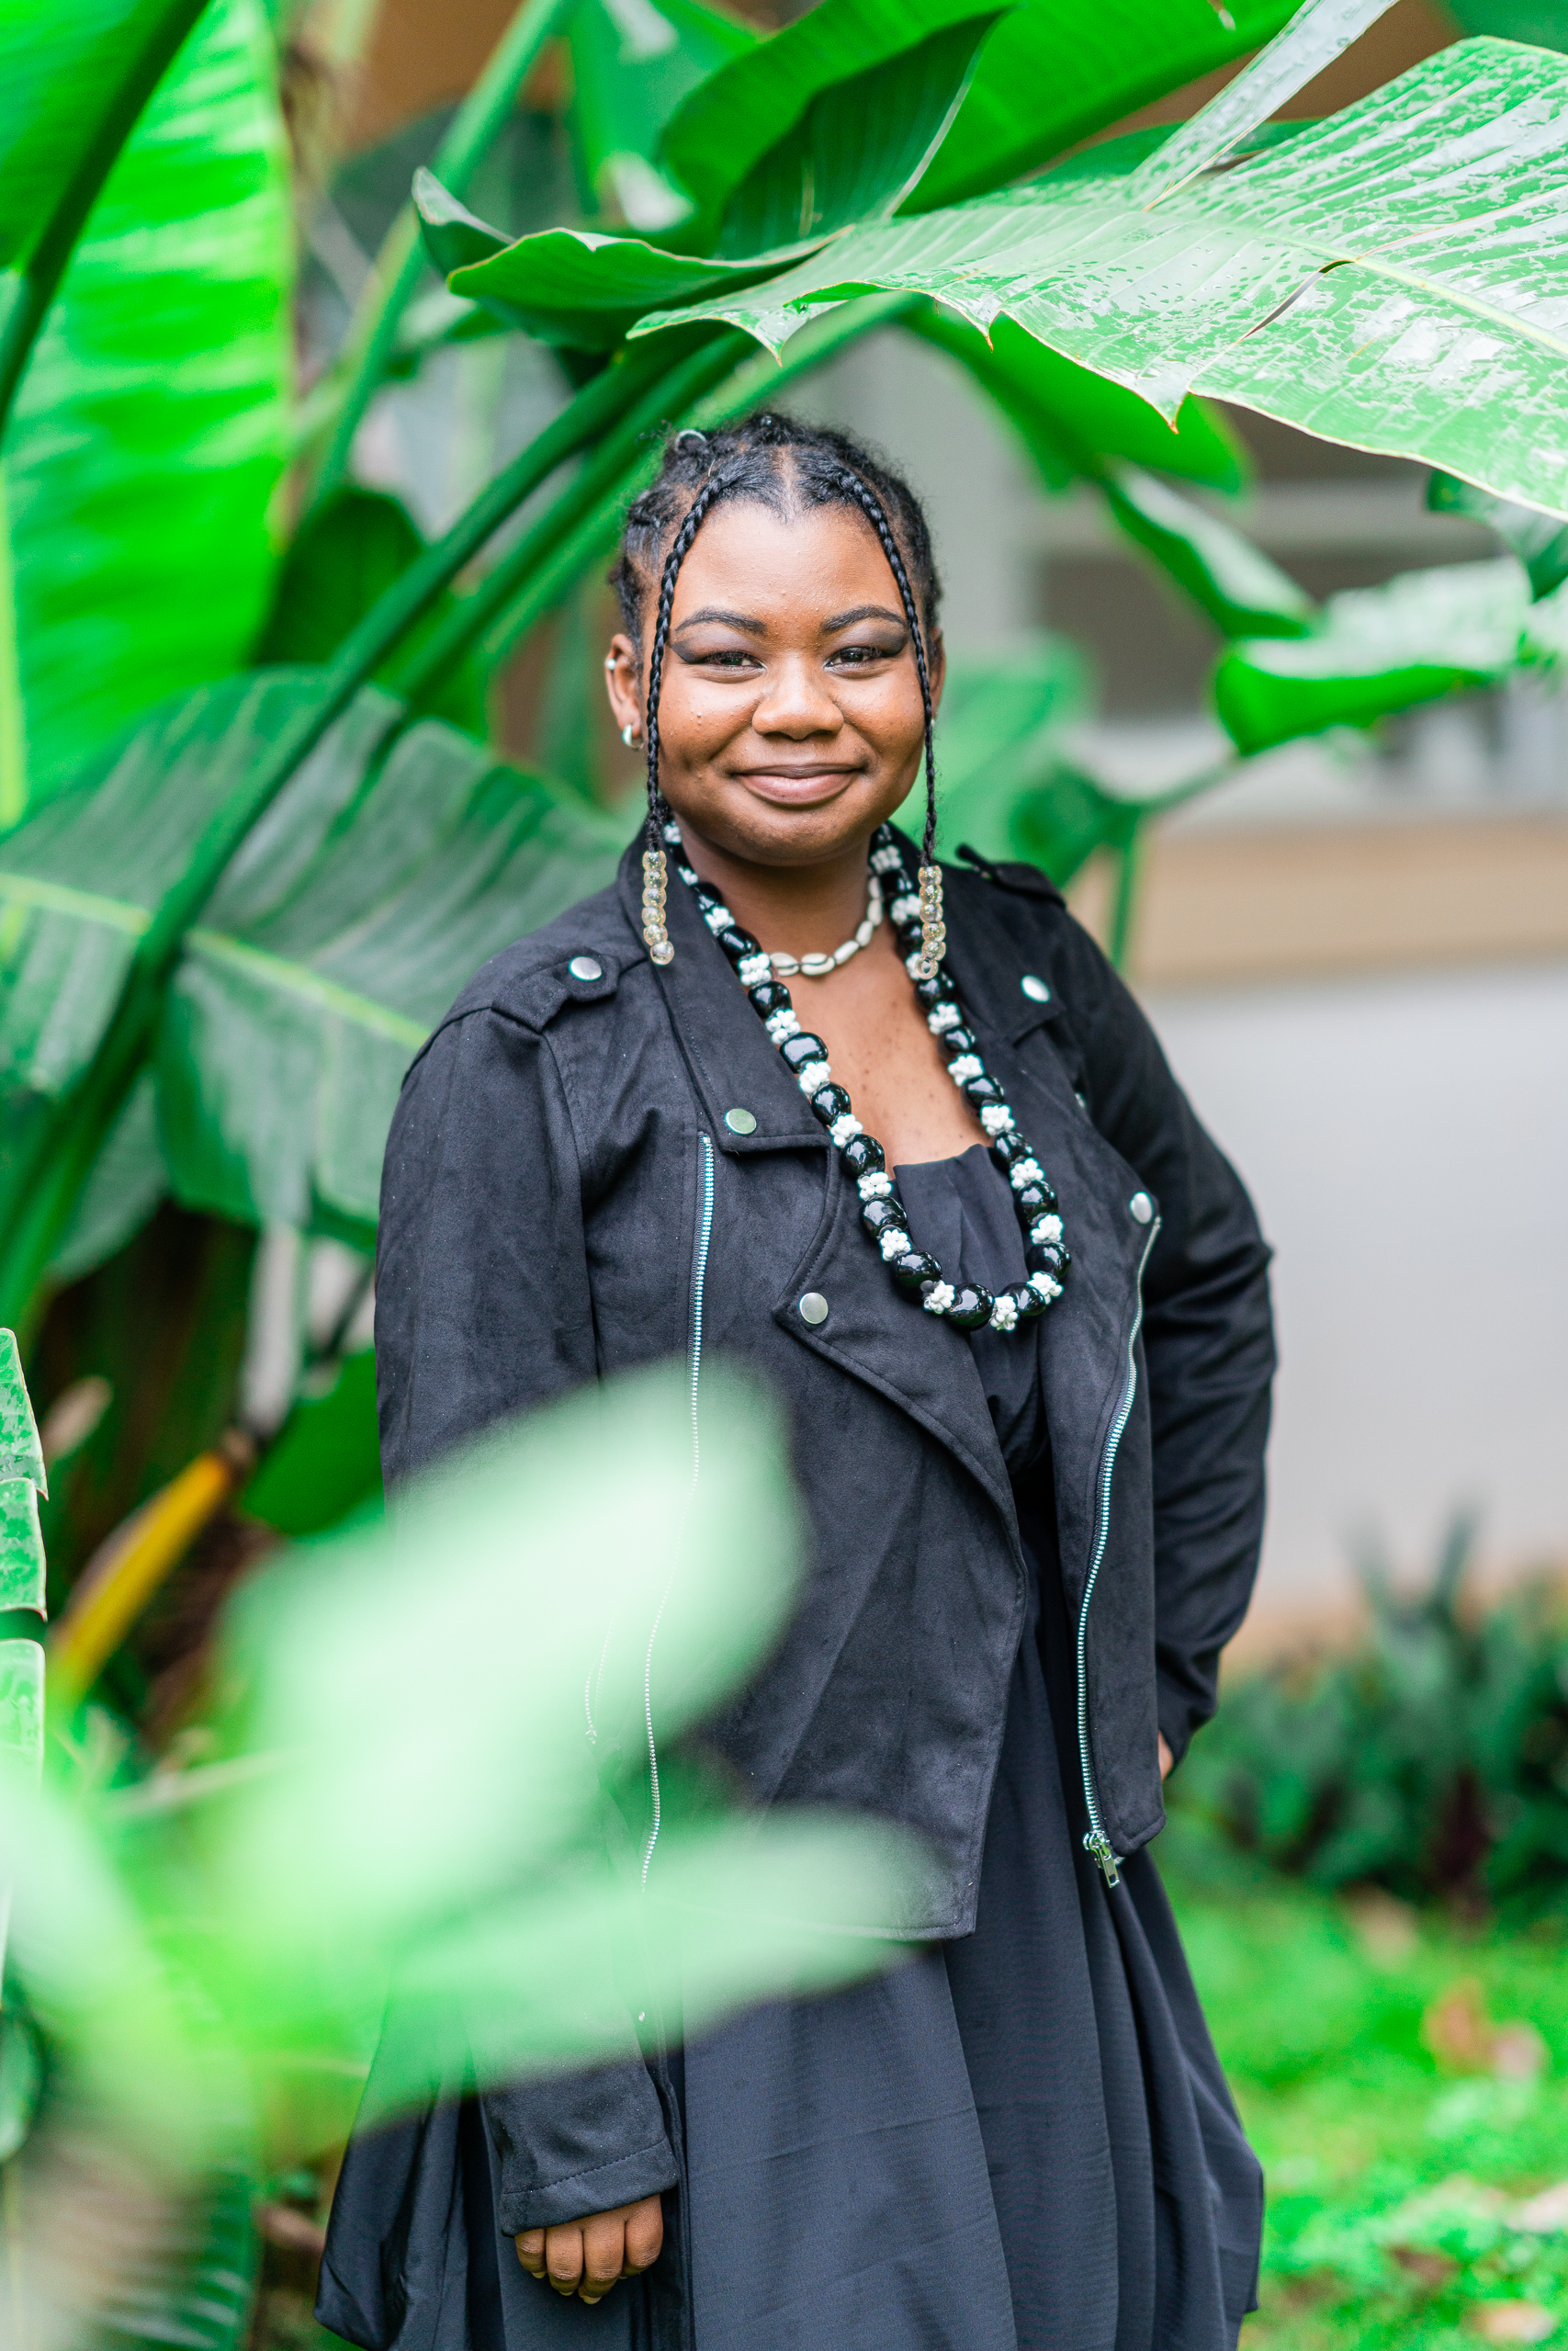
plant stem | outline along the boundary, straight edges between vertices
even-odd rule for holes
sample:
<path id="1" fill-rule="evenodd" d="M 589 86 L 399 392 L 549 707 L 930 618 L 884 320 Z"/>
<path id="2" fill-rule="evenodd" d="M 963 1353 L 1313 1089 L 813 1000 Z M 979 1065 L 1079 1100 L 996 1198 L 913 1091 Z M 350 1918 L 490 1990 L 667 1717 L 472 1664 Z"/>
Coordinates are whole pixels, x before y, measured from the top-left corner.
<path id="1" fill-rule="evenodd" d="M 93 142 L 61 193 L 15 287 L 12 302 L 0 331 L 0 437 L 4 433 L 32 347 L 96 197 L 157 84 L 205 9 L 208 0 L 173 0 L 151 28 L 141 51 L 132 57 Z"/>
<path id="2" fill-rule="evenodd" d="M 345 640 L 284 733 L 215 811 L 192 848 L 184 871 L 156 909 L 138 944 L 118 1003 L 86 1069 L 39 1122 L 30 1147 L 17 1153 L 0 1194 L 0 1322 L 24 1334 L 61 1232 L 108 1128 L 145 1057 L 180 942 L 242 841 L 353 697 L 472 555 L 554 469 L 643 398 L 668 355 L 631 352 L 593 379 L 558 418 L 488 487 L 447 534 L 386 593 Z"/>
<path id="3" fill-rule="evenodd" d="M 1130 945 L 1141 862 L 1139 853 L 1141 825 L 1134 823 L 1119 851 L 1118 878 L 1108 951 L 1110 962 L 1118 972 L 1123 972 Z"/>
<path id="4" fill-rule="evenodd" d="M 411 203 L 398 215 L 378 253 L 333 372 L 349 379 L 311 493 L 310 505 L 318 504 L 344 477 L 357 427 L 386 371 L 404 313 L 427 266 L 416 215 Z M 518 91 L 546 45 L 569 17 L 576 0 L 524 0 L 475 86 L 462 105 L 431 162 L 432 172 L 452 194 L 461 198 L 512 110 Z"/>

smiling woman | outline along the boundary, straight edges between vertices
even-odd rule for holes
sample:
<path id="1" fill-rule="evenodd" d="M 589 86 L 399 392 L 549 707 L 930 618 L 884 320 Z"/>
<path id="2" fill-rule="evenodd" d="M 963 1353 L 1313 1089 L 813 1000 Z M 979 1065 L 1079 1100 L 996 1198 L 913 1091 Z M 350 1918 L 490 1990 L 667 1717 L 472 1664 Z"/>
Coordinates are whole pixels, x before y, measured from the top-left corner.
<path id="1" fill-rule="evenodd" d="M 678 2022 L 629 1993 L 622 2063 L 445 2105 L 350 2148 L 323 2268 L 323 2322 L 370 2350 L 509 2351 L 581 2341 L 720 2351 L 1226 2351 L 1253 2297 L 1261 2196 L 1145 1846 L 1162 1826 L 1161 1778 L 1213 1709 L 1217 1654 L 1244 1612 L 1257 1557 L 1271 1358 L 1265 1250 L 1236 1179 L 1190 1113 L 1131 998 L 1033 868 L 938 865 L 930 726 L 943 674 L 930 536 L 908 487 L 848 440 L 765 415 L 712 438 L 682 433 L 627 521 L 606 680 L 617 721 L 649 750 L 649 817 L 615 886 L 489 963 L 413 1065 L 388 1145 L 377 1329 L 384 1464 L 394 1480 L 498 1417 L 660 1355 L 689 1360 L 694 1480 L 705 1355 L 740 1357 L 787 1402 L 812 1566 L 795 1624 L 706 1743 L 759 1805 L 799 1802 L 871 1812 L 913 1831 L 926 1857 L 908 1907 L 880 1924 L 906 1963 L 852 1993 L 772 2006 L 683 2049 Z M 656 1889 L 664 1813 L 682 1802 L 661 1746 L 657 1620 L 648 1630 L 641 1810 L 609 1840 Z M 925 763 L 928 802 L 919 852 L 890 822 Z"/>

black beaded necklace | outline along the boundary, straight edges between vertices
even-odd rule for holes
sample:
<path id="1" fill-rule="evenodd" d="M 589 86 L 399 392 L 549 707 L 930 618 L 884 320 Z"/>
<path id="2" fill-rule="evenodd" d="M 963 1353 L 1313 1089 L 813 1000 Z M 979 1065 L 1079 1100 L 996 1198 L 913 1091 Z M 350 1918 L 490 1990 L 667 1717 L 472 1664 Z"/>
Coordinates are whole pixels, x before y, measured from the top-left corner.
<path id="1" fill-rule="evenodd" d="M 773 976 L 771 958 L 685 861 L 679 826 L 671 821 L 662 828 L 664 842 L 676 855 L 679 876 L 693 892 L 710 930 L 735 968 L 756 1012 L 857 1185 L 863 1225 L 887 1263 L 895 1284 L 909 1300 L 966 1332 L 985 1328 L 1010 1333 L 1041 1314 L 1058 1297 L 1070 1262 L 1055 1192 L 1032 1151 L 998 1082 L 987 1073 L 951 977 L 931 965 L 928 926 L 922 930 L 920 896 L 889 826 L 881 826 L 873 838 L 869 862 L 890 900 L 887 909 L 931 1030 L 949 1056 L 948 1072 L 977 1112 L 994 1159 L 1008 1177 L 1024 1239 L 1029 1279 L 993 1294 L 978 1284 L 952 1284 L 935 1257 L 918 1249 L 911 1237 L 907 1211 L 887 1169 L 884 1148 L 855 1119 L 848 1091 L 833 1080 L 824 1040 L 800 1026 L 787 986 Z"/>

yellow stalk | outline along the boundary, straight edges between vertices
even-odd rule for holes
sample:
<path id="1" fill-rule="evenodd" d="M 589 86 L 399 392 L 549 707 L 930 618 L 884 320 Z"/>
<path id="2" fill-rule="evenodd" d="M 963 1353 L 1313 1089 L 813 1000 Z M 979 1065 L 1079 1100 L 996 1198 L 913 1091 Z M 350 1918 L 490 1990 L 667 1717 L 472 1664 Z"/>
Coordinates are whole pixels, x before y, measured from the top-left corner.
<path id="1" fill-rule="evenodd" d="M 51 1698 L 68 1704 L 89 1689 L 138 1617 L 202 1531 L 219 1512 L 254 1464 L 254 1446 L 241 1432 L 230 1431 L 214 1449 L 197 1457 L 166 1486 L 128 1517 L 98 1548 L 77 1582 L 49 1641 L 49 1680 Z"/>

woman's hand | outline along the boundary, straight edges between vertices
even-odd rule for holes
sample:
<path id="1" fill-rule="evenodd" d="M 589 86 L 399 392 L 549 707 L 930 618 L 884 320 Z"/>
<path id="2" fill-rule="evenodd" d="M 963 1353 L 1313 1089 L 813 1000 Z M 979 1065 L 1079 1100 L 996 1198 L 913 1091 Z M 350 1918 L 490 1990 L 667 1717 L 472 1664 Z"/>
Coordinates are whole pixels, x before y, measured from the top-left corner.
<path id="1" fill-rule="evenodd" d="M 1173 1768 L 1174 1758 L 1162 1733 L 1158 1737 L 1158 1755 L 1160 1773 L 1162 1782 Z"/>
<path id="2" fill-rule="evenodd" d="M 519 2262 L 533 2276 L 545 2279 L 562 2296 L 577 2295 L 587 2304 L 596 2304 L 618 2279 L 637 2276 L 657 2260 L 662 2246 L 662 2207 L 660 2195 L 655 2194 L 632 2203 L 567 2223 L 524 2232 L 514 2239 Z"/>

